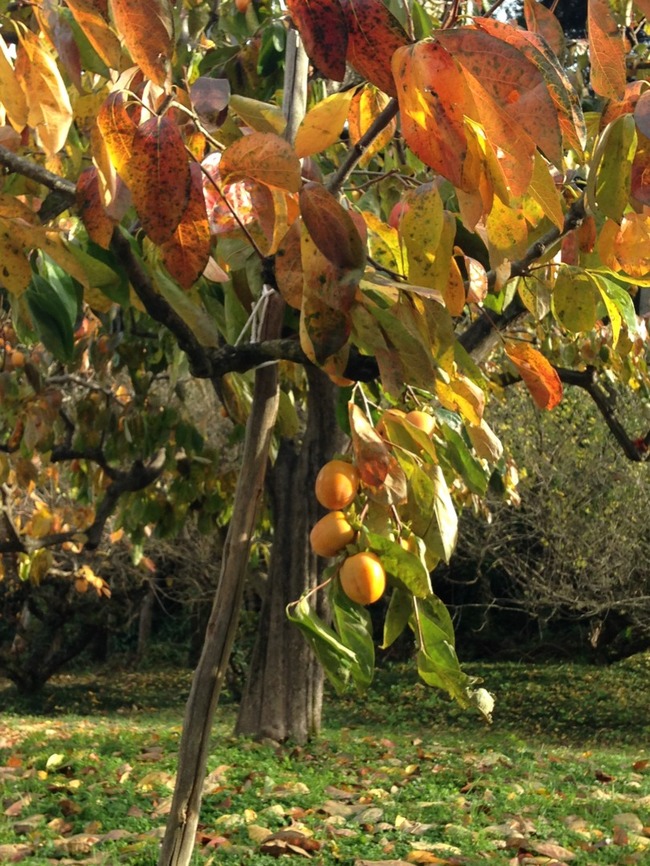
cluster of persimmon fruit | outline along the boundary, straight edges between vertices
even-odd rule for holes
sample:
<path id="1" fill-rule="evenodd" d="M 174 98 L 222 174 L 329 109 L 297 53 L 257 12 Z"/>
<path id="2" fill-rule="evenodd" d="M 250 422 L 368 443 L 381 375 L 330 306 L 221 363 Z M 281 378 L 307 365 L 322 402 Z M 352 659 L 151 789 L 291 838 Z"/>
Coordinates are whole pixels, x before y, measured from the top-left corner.
<path id="1" fill-rule="evenodd" d="M 315 482 L 315 495 L 319 503 L 328 510 L 327 514 L 317 521 L 310 533 L 311 548 L 318 556 L 329 558 L 337 555 L 356 540 L 357 533 L 345 512 L 352 504 L 358 494 L 361 482 L 359 472 L 354 464 L 342 459 L 332 459 L 320 469 Z M 371 551 L 360 551 L 346 556 L 340 565 L 339 578 L 344 593 L 353 601 L 363 605 L 368 605 L 378 600 L 384 594 L 386 586 L 386 572 L 379 557 Z M 417 410 L 405 413 L 400 410 L 392 409 L 388 412 L 396 412 L 406 417 L 410 422 L 430 435 L 433 431 L 435 420 L 430 414 Z"/>

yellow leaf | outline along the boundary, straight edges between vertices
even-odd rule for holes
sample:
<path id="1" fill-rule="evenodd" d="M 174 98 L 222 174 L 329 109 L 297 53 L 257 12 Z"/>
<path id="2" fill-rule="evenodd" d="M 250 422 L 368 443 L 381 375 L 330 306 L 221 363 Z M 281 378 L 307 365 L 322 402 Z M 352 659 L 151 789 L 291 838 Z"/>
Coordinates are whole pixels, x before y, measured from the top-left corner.
<path id="1" fill-rule="evenodd" d="M 37 140 L 43 148 L 48 156 L 53 156 L 64 147 L 72 121 L 73 113 L 69 97 L 64 83 L 55 61 L 36 35 L 25 28 L 18 28 L 19 46 L 15 69 L 16 76 L 22 86 L 28 102 L 28 115 L 27 122 L 34 130 Z"/>
<path id="2" fill-rule="evenodd" d="M 308 111 L 297 132 L 294 146 L 296 154 L 300 158 L 321 152 L 338 141 L 347 118 L 354 90 L 347 90 L 335 93 L 321 101 Z"/>
<path id="3" fill-rule="evenodd" d="M 6 111 L 8 119 L 16 131 L 21 132 L 27 123 L 28 107 L 24 91 L 16 77 L 6 43 L 0 34 L 0 101 Z"/>
<path id="4" fill-rule="evenodd" d="M 528 192 L 541 207 L 544 213 L 559 229 L 563 229 L 564 217 L 560 193 L 551 176 L 549 166 L 539 152 L 536 152 L 534 161 L 533 174 Z"/>
<path id="5" fill-rule="evenodd" d="M 229 101 L 229 105 L 246 125 L 258 132 L 282 134 L 286 125 L 286 120 L 279 107 L 237 94 L 232 94 Z"/>

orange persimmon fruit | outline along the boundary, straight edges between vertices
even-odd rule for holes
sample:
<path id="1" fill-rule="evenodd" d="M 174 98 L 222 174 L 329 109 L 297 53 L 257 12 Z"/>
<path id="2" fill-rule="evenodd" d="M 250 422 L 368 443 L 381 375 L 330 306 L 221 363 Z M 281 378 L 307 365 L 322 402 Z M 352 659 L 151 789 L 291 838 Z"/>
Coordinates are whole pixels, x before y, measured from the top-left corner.
<path id="1" fill-rule="evenodd" d="M 380 559 L 373 553 L 364 551 L 346 558 L 341 567 L 339 574 L 342 588 L 345 594 L 353 601 L 363 605 L 368 605 L 378 600 L 384 593 L 386 586 L 386 574 Z"/>
<path id="2" fill-rule="evenodd" d="M 340 510 L 350 505 L 356 496 L 359 486 L 359 474 L 355 466 L 342 460 L 334 459 L 325 464 L 318 473 L 315 484 L 315 495 L 320 504 L 331 510 Z"/>
<path id="3" fill-rule="evenodd" d="M 333 556 L 354 540 L 356 533 L 341 511 L 332 511 L 320 519 L 313 527 L 310 534 L 310 542 L 312 549 L 318 556 L 325 557 Z"/>
<path id="4" fill-rule="evenodd" d="M 406 420 L 423 431 L 430 436 L 433 432 L 436 423 L 434 417 L 428 413 L 420 410 L 412 410 L 406 414 Z"/>

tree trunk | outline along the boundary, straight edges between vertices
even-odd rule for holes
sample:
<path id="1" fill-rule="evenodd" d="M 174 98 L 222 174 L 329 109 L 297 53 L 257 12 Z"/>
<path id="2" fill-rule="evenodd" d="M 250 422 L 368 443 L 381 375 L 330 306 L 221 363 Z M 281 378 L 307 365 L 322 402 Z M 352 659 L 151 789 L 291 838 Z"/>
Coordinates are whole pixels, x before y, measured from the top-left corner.
<path id="1" fill-rule="evenodd" d="M 312 552 L 309 543 L 309 531 L 321 514 L 313 492 L 316 475 L 321 467 L 343 443 L 343 436 L 337 425 L 335 415 L 335 388 L 320 370 L 312 369 L 308 372 L 309 385 L 307 425 L 302 443 L 288 440 L 282 441 L 270 481 L 274 534 L 266 596 L 262 607 L 260 626 L 253 653 L 246 687 L 240 707 L 236 728 L 236 733 L 282 741 L 289 738 L 303 743 L 320 729 L 323 681 L 322 670 L 305 638 L 286 616 L 286 606 L 308 590 L 317 586 L 322 564 Z M 316 603 L 323 607 L 322 593 Z"/>
<path id="2" fill-rule="evenodd" d="M 238 622 L 252 536 L 255 527 L 258 507 L 264 485 L 270 442 L 279 403 L 278 375 L 276 364 L 257 369 L 251 412 L 247 423 L 241 469 L 235 494 L 233 512 L 223 552 L 220 578 L 206 632 L 203 650 L 194 675 L 186 707 L 178 758 L 178 770 L 171 808 L 157 866 L 189 866 L 194 846 L 207 763 L 211 730 L 216 707 L 226 673 Z M 265 338 L 279 334 L 284 308 L 279 295 L 270 300 Z"/>

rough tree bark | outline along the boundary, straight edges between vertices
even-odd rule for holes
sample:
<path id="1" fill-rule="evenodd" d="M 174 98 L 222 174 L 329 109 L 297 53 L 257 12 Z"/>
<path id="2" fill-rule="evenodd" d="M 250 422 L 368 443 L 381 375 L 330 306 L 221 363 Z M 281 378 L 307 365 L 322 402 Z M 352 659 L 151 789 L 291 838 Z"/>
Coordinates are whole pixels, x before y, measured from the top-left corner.
<path id="1" fill-rule="evenodd" d="M 308 368 L 308 418 L 302 442 L 283 439 L 269 482 L 274 522 L 274 537 L 266 593 L 261 613 L 260 626 L 252 656 L 249 676 L 241 703 L 236 728 L 237 733 L 257 737 L 268 737 L 278 741 L 289 739 L 302 743 L 319 731 L 322 705 L 323 674 L 311 648 L 297 628 L 286 617 L 286 605 L 318 584 L 321 568 L 309 545 L 309 531 L 320 515 L 313 491 L 316 475 L 322 466 L 343 443 L 344 438 L 336 423 L 335 410 L 335 387 L 321 371 Z M 317 604 L 323 605 L 321 593 Z"/>

